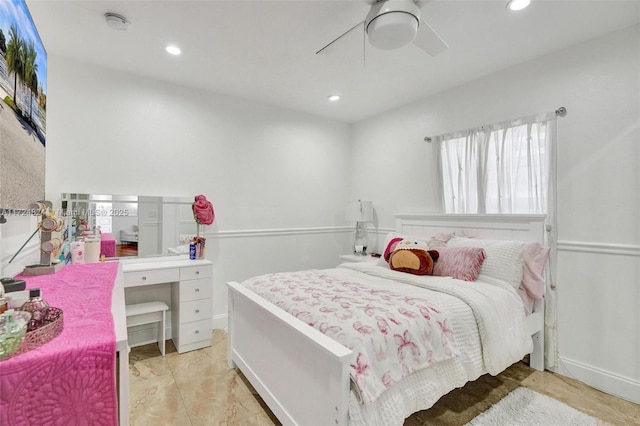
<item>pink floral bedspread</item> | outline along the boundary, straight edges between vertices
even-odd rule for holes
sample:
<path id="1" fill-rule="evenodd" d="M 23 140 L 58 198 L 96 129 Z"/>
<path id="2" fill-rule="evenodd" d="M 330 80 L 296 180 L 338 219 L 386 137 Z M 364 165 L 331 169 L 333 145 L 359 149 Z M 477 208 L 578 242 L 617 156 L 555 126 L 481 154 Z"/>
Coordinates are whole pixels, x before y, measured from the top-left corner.
<path id="1" fill-rule="evenodd" d="M 373 401 L 388 388 L 401 379 L 423 368 L 459 355 L 446 313 L 426 296 L 404 295 L 385 286 L 380 287 L 368 282 L 358 282 L 344 278 L 330 270 L 309 270 L 292 273 L 280 273 L 265 275 L 245 281 L 244 286 L 337 341 L 355 353 L 351 363 L 351 376 L 362 401 L 367 404 Z"/>
<path id="2" fill-rule="evenodd" d="M 118 414 L 115 375 L 115 332 L 111 310 L 112 292 L 118 270 L 118 262 L 67 265 L 54 275 L 28 276 L 18 276 L 27 281 L 27 288 L 41 288 L 43 297 L 51 306 L 61 308 L 64 312 L 64 330 L 59 336 L 38 348 L 0 362 L 0 425 L 117 425 Z"/>

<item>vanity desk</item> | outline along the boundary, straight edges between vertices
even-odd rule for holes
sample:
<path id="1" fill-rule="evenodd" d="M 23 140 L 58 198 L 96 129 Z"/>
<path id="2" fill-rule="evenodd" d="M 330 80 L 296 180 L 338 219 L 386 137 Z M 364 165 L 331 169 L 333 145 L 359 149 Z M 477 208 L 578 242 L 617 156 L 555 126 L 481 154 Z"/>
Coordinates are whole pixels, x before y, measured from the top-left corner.
<path id="1" fill-rule="evenodd" d="M 121 259 L 125 291 L 125 299 L 128 304 L 154 300 L 155 294 L 170 306 L 171 327 L 170 334 L 179 354 L 185 352 L 210 346 L 211 342 L 213 325 L 212 313 L 213 273 L 213 265 L 211 261 L 204 259 L 191 260 L 186 256 L 161 256 L 161 257 Z"/>

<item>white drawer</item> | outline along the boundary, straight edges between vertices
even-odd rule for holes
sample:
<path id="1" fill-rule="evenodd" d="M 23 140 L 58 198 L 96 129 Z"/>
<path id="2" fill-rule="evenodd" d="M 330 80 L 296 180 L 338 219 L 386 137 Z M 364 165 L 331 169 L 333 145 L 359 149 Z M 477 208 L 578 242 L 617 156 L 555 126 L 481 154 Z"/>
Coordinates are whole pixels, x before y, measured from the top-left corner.
<path id="1" fill-rule="evenodd" d="M 213 269 L 212 265 L 200 265 L 198 266 L 194 266 L 184 267 L 180 268 L 180 280 L 188 280 L 195 279 L 212 277 L 213 273 Z"/>
<path id="2" fill-rule="evenodd" d="M 186 345 L 203 340 L 211 341 L 212 335 L 212 319 L 204 320 L 181 325 L 179 329 L 179 340 L 180 346 Z"/>
<path id="3" fill-rule="evenodd" d="M 180 324 L 184 324 L 189 322 L 198 321 L 206 319 L 211 321 L 212 317 L 212 298 L 203 299 L 180 303 Z"/>
<path id="4" fill-rule="evenodd" d="M 124 287 L 130 287 L 162 283 L 176 282 L 179 281 L 180 275 L 178 268 L 170 268 L 168 269 L 162 269 L 128 272 L 124 272 Z"/>
<path id="5" fill-rule="evenodd" d="M 212 297 L 212 282 L 211 278 L 203 278 L 203 279 L 183 281 L 179 284 L 179 295 L 181 303 L 193 300 L 203 299 Z"/>

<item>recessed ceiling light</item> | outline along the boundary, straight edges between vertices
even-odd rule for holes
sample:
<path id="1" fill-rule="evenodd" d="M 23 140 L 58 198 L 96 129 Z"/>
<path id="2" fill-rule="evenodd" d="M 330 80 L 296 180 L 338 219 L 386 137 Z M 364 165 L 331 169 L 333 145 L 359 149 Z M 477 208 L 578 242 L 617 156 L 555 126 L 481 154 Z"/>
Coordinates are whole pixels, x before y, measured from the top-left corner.
<path id="1" fill-rule="evenodd" d="M 165 49 L 169 54 L 176 55 L 180 55 L 181 53 L 181 51 L 177 46 L 173 45 L 167 45 Z"/>
<path id="2" fill-rule="evenodd" d="M 516 11 L 521 10 L 525 8 L 530 4 L 530 0 L 511 0 L 507 3 L 507 7 L 511 10 Z"/>
<path id="3" fill-rule="evenodd" d="M 333 94 L 335 95 L 330 95 L 328 98 L 329 101 L 333 102 L 337 101 L 341 99 L 341 96 L 337 94 Z"/>

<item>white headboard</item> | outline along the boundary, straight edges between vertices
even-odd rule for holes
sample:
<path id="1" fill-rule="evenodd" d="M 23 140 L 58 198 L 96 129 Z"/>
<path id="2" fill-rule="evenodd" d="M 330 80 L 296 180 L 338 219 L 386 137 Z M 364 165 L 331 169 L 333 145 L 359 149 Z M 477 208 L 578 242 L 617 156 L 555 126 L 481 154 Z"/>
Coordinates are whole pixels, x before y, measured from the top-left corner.
<path id="1" fill-rule="evenodd" d="M 545 228 L 545 215 L 468 215 L 458 214 L 442 215 L 420 214 L 396 214 L 396 231 L 403 234 L 412 235 L 433 235 L 439 233 L 455 233 L 460 236 L 478 237 L 486 239 L 515 240 L 522 241 L 535 241 L 544 244 Z"/>

